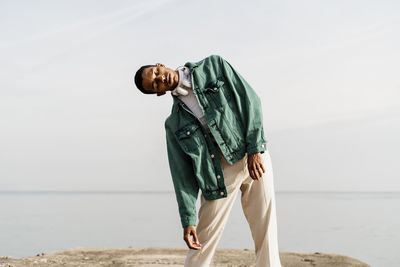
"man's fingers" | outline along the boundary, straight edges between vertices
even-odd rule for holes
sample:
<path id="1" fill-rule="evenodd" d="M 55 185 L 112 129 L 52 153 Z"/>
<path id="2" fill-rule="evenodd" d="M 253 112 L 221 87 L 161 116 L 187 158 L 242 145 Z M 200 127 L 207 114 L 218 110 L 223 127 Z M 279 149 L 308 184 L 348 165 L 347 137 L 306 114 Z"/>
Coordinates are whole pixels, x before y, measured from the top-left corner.
<path id="1" fill-rule="evenodd" d="M 249 169 L 249 173 L 252 179 L 256 179 L 255 174 L 254 176 L 254 172 L 250 167 Z"/>
<path id="2" fill-rule="evenodd" d="M 250 175 L 253 180 L 258 180 L 262 178 L 264 173 L 266 172 L 262 162 L 261 154 L 258 151 L 258 153 L 250 155 L 247 163 L 248 165 L 248 170 Z"/>
<path id="3" fill-rule="evenodd" d="M 190 244 L 190 235 L 189 234 L 185 234 L 184 236 L 184 240 L 188 246 L 189 248 Z"/>
<path id="4" fill-rule="evenodd" d="M 194 239 L 193 242 L 190 238 L 189 242 L 190 244 L 189 248 L 197 250 L 201 249 L 201 245 L 198 243 L 197 236 L 195 231 L 192 232 L 193 238 Z"/>
<path id="5" fill-rule="evenodd" d="M 259 176 L 259 178 L 262 178 L 263 174 L 263 169 L 262 164 L 259 164 L 258 169 L 257 167 L 257 172 Z"/>
<path id="6" fill-rule="evenodd" d="M 264 167 L 261 163 L 258 167 L 254 166 L 255 167 L 250 167 L 249 169 L 249 173 L 252 179 L 258 180 L 262 178 L 263 174 L 264 173 L 266 172 Z"/>
<path id="7" fill-rule="evenodd" d="M 197 250 L 200 249 L 200 246 L 193 243 L 190 237 L 185 237 L 185 241 L 188 247 L 188 248 Z"/>
<path id="8" fill-rule="evenodd" d="M 260 174 L 258 165 L 259 164 L 255 163 L 253 165 L 253 171 L 256 178 L 258 180 L 261 178 L 262 174 Z"/>
<path id="9" fill-rule="evenodd" d="M 193 233 L 193 235 L 194 243 L 200 246 L 202 245 L 199 243 L 196 231 L 191 232 Z"/>
<path id="10" fill-rule="evenodd" d="M 257 179 L 257 180 L 261 179 L 262 175 L 262 174 L 259 168 L 257 166 L 255 173 L 256 171 Z"/>
<path id="11" fill-rule="evenodd" d="M 258 175 L 254 167 L 252 167 L 251 173 L 252 173 L 251 177 L 252 175 L 252 179 L 257 180 L 258 180 Z"/>
<path id="12" fill-rule="evenodd" d="M 194 243 L 198 243 L 198 240 L 196 231 L 192 231 L 193 239 Z"/>
<path id="13" fill-rule="evenodd" d="M 187 238 L 186 235 L 184 239 L 188 247 L 191 248 L 191 244 L 189 238 Z"/>
<path id="14" fill-rule="evenodd" d="M 264 174 L 266 171 L 262 163 L 260 163 L 260 165 L 263 171 Z"/>
<path id="15" fill-rule="evenodd" d="M 198 250 L 201 249 L 201 245 L 198 242 L 196 231 L 195 229 L 188 229 L 188 230 L 184 232 L 184 240 L 189 248 L 192 249 Z M 193 235 L 194 243 L 192 240 L 191 235 Z"/>

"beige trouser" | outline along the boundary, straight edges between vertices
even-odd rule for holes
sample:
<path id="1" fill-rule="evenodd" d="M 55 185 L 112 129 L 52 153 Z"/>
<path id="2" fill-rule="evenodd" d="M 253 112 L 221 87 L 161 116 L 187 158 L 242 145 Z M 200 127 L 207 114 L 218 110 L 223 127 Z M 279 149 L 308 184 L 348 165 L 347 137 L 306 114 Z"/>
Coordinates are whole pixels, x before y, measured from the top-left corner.
<path id="1" fill-rule="evenodd" d="M 215 250 L 220 239 L 231 209 L 235 201 L 238 192 L 241 191 L 241 202 L 244 213 L 250 227 L 255 246 L 256 262 L 256 267 L 281 267 L 279 255 L 277 235 L 277 223 L 275 205 L 275 199 L 272 164 L 268 150 L 261 154 L 264 167 L 266 171 L 260 180 L 254 180 L 250 177 L 247 166 L 247 154 L 232 165 L 228 164 L 219 149 L 218 150 L 225 179 L 225 183 L 228 192 L 227 197 L 215 200 L 206 200 L 201 194 L 201 205 L 198 214 L 199 221 L 196 229 L 199 241 L 202 246 L 201 250 L 197 250 L 189 249 L 184 266 L 191 267 L 199 267 L 210 266 Z"/>

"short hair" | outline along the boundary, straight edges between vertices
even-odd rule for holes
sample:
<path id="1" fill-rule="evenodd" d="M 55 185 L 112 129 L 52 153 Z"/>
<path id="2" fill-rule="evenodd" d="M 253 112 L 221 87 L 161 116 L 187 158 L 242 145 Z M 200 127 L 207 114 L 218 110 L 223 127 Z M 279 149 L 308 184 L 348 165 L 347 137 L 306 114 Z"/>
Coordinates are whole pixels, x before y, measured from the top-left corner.
<path id="1" fill-rule="evenodd" d="M 143 93 L 146 94 L 154 94 L 157 92 L 150 92 L 146 91 L 143 87 L 142 80 L 143 82 L 142 74 L 145 69 L 149 67 L 154 67 L 157 65 L 145 65 L 140 68 L 139 69 L 136 73 L 134 79 L 136 87 Z"/>

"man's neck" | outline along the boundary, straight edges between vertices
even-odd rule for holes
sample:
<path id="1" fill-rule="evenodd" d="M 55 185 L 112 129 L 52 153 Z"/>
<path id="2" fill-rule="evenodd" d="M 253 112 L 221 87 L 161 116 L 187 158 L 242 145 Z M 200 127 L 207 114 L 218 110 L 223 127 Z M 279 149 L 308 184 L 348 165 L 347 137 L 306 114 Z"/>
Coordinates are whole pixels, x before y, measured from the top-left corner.
<path id="1" fill-rule="evenodd" d="M 178 76 L 179 78 L 177 87 L 171 91 L 172 94 L 177 96 L 184 95 L 188 95 L 188 90 L 191 90 L 191 82 L 190 71 L 187 67 L 183 66 L 178 68 L 177 67 Z"/>

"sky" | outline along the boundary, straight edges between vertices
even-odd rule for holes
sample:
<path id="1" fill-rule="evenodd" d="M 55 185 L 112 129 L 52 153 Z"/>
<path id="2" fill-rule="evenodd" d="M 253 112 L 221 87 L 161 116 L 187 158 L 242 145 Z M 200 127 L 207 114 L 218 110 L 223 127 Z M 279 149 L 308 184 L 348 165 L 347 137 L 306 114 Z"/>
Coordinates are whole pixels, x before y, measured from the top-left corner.
<path id="1" fill-rule="evenodd" d="M 164 123 L 171 110 L 172 96 L 143 95 L 133 84 L 133 75 L 140 66 L 160 62 L 171 68 L 198 61 L 212 54 L 218 54 L 230 63 L 249 83 L 260 97 L 264 116 L 264 128 L 272 161 L 276 191 L 400 191 L 400 166 L 398 162 L 400 146 L 400 88 L 399 72 L 400 52 L 400 3 L 396 1 L 339 1 L 197 1 L 165 0 L 144 1 L 5 1 L 0 3 L 0 190 L 30 190 L 173 191 L 167 158 Z"/>

